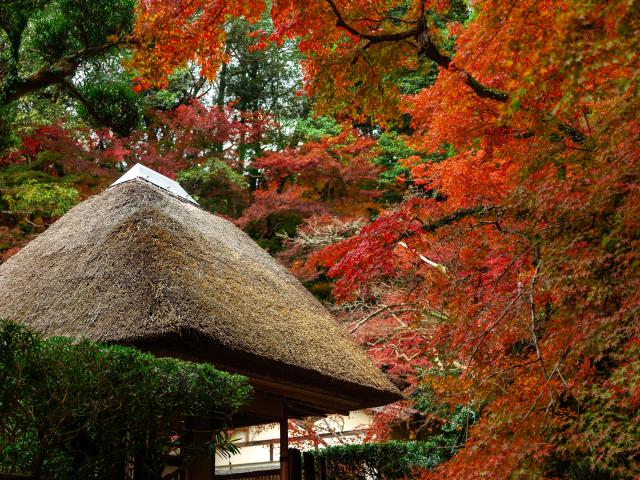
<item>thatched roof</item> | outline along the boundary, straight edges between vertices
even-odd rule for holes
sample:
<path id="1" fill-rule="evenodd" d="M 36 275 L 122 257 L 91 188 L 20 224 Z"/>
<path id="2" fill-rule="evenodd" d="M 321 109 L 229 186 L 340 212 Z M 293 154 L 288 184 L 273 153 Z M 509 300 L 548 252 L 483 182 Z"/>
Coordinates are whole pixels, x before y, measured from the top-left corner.
<path id="1" fill-rule="evenodd" d="M 323 307 L 300 283 L 243 232 L 231 223 L 142 179 L 135 179 L 114 186 L 78 205 L 0 267 L 0 317 L 26 323 L 46 335 L 84 336 L 98 341 L 136 345 L 160 353 L 213 361 L 216 365 L 277 383 L 286 383 L 338 397 L 349 398 L 354 408 L 380 405 L 399 398 L 397 390 Z"/>

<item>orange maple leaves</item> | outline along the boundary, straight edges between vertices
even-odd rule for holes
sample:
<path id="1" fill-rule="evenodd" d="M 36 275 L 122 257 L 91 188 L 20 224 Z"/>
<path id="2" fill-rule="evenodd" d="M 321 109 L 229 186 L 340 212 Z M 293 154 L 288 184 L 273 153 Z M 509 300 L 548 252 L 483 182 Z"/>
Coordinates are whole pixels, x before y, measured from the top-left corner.
<path id="1" fill-rule="evenodd" d="M 132 35 L 136 47 L 130 65 L 139 75 L 138 82 L 141 88 L 163 85 L 170 74 L 177 68 L 183 67 L 190 61 L 196 62 L 201 68 L 201 74 L 205 77 L 213 79 L 222 63 L 228 59 L 225 50 L 225 22 L 231 17 L 243 17 L 250 21 L 256 21 L 265 10 L 265 1 L 235 2 L 224 0 L 144 0 L 138 3 L 135 26 Z"/>
<path id="2" fill-rule="evenodd" d="M 637 424 L 638 373 L 628 353 L 637 351 L 640 303 L 638 218 L 640 165 L 640 85 L 640 31 L 638 2 L 618 0 L 603 4 L 573 0 L 481 0 L 472 5 L 477 15 L 467 26 L 450 23 L 436 35 L 433 12 L 445 12 L 444 2 L 416 2 L 297 0 L 273 1 L 271 12 L 276 29 L 273 40 L 296 37 L 305 56 L 306 88 L 321 110 L 382 124 L 407 112 L 411 118 L 411 145 L 422 152 L 447 151 L 439 163 L 415 156 L 404 160 L 419 188 L 397 207 L 389 209 L 355 235 L 314 255 L 311 261 L 328 268 L 339 296 L 401 304 L 411 311 L 394 318 L 391 309 L 376 317 L 386 329 L 394 322 L 403 324 L 400 334 L 372 343 L 378 356 L 424 370 L 412 382 L 438 375 L 437 392 L 443 402 L 484 405 L 482 420 L 472 429 L 469 445 L 435 474 L 444 478 L 504 478 L 523 469 L 535 477 L 561 477 L 568 466 L 585 459 L 600 468 L 628 476 L 639 475 Z M 241 14 L 255 19 L 259 9 L 248 2 L 231 5 L 221 1 L 183 0 L 166 3 L 142 2 L 137 30 L 142 46 L 134 62 L 143 76 L 161 77 L 186 61 L 197 60 L 209 76 L 223 59 L 224 16 Z M 322 197 L 324 182 L 351 174 L 333 160 L 326 145 L 308 145 L 291 157 L 276 153 L 261 161 L 273 175 L 266 197 L 302 202 Z M 402 95 L 393 78 L 400 70 L 414 69 L 421 60 L 440 58 L 437 83 L 412 95 Z M 630 423 L 609 428 L 609 418 L 630 417 Z M 286 180 L 291 174 L 302 180 L 293 188 Z M 421 260 L 420 256 L 445 267 L 444 272 Z M 630 374 L 629 389 L 620 379 Z M 594 445 L 597 438 L 605 438 L 605 446 Z M 366 177 L 358 166 L 353 173 Z M 609 390 L 617 402 L 606 399 Z"/>

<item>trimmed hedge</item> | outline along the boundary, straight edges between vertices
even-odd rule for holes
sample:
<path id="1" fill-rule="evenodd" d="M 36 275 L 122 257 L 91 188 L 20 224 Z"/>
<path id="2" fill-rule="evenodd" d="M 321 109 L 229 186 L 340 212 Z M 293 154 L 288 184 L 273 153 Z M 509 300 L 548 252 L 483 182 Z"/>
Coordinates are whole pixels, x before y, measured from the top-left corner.
<path id="1" fill-rule="evenodd" d="M 158 358 L 132 348 L 104 345 L 84 340 L 77 341 L 66 338 L 45 339 L 22 326 L 0 320 L 0 472 L 25 474 L 37 478 L 75 479 L 82 478 L 122 478 L 126 463 L 136 461 L 136 478 L 159 478 L 175 439 L 184 433 L 185 426 L 178 420 L 190 416 L 214 417 L 221 423 L 245 403 L 252 390 L 245 377 L 218 371 L 208 364 L 187 362 L 171 358 Z M 190 447 L 193 455 L 210 455 L 215 442 L 204 442 Z"/>
<path id="2" fill-rule="evenodd" d="M 413 478 L 416 471 L 432 469 L 452 456 L 465 442 L 468 428 L 478 419 L 478 412 L 466 406 L 458 406 L 441 428 L 441 432 L 423 441 L 391 441 L 376 443 L 355 444 L 335 446 L 311 451 L 317 467 L 321 458 L 326 460 L 328 478 L 332 480 L 360 480 Z"/>
<path id="3" fill-rule="evenodd" d="M 335 446 L 313 451 L 312 453 L 316 459 L 323 458 L 327 461 L 327 472 L 330 479 L 346 480 L 377 479 L 381 478 L 390 479 L 398 479 L 410 477 L 415 469 L 431 469 L 449 457 L 451 453 L 451 447 L 446 445 L 441 441 L 388 441 L 381 443 L 375 443 Z"/>

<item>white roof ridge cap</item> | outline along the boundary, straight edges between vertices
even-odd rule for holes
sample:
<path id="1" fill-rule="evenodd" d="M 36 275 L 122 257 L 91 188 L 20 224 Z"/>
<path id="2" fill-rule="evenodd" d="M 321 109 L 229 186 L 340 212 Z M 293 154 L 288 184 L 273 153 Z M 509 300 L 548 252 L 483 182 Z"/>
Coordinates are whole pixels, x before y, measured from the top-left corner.
<path id="1" fill-rule="evenodd" d="M 194 204 L 198 206 L 198 204 L 179 183 L 139 163 L 137 163 L 117 180 L 111 184 L 112 187 L 116 185 L 137 179 L 141 179 L 153 184 L 154 185 Z"/>

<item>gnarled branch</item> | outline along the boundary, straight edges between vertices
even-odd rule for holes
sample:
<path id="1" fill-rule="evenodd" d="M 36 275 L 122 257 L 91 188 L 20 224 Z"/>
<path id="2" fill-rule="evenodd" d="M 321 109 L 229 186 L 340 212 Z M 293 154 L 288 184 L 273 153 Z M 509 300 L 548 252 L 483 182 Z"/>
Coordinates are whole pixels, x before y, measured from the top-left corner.
<path id="1" fill-rule="evenodd" d="M 418 56 L 432 60 L 439 66 L 446 69 L 450 68 L 452 61 L 452 57 L 441 51 L 431 39 L 428 29 L 424 21 L 419 21 L 416 27 L 399 32 L 383 34 L 369 34 L 361 32 L 346 22 L 333 0 L 326 0 L 336 18 L 336 26 L 345 30 L 352 35 L 367 41 L 365 48 L 369 48 L 373 44 L 387 42 L 395 42 L 415 38 L 418 45 Z M 464 77 L 466 83 L 478 97 L 489 99 L 502 103 L 507 103 L 511 97 L 510 93 L 484 84 L 464 69 L 459 69 Z M 586 141 L 587 137 L 583 132 L 564 121 L 551 117 L 556 128 L 563 134 L 567 136 L 577 143 L 582 143 Z"/>
<path id="2" fill-rule="evenodd" d="M 366 40 L 371 44 L 387 42 L 394 42 L 408 39 L 417 36 L 420 32 L 420 27 L 416 27 L 411 29 L 396 33 L 375 35 L 363 33 L 354 28 L 345 21 L 335 3 L 333 0 L 326 0 L 333 12 L 336 18 L 336 26 L 342 28 L 351 34 L 364 40 Z"/>
<path id="3" fill-rule="evenodd" d="M 83 49 L 77 52 L 63 57 L 53 64 L 44 66 L 40 70 L 25 78 L 17 78 L 6 82 L 0 86 L 0 105 L 7 104 L 37 90 L 56 84 L 61 84 L 64 80 L 73 75 L 80 64 L 84 60 L 103 53 L 113 48 L 116 44 L 111 42 L 100 45 Z"/>

